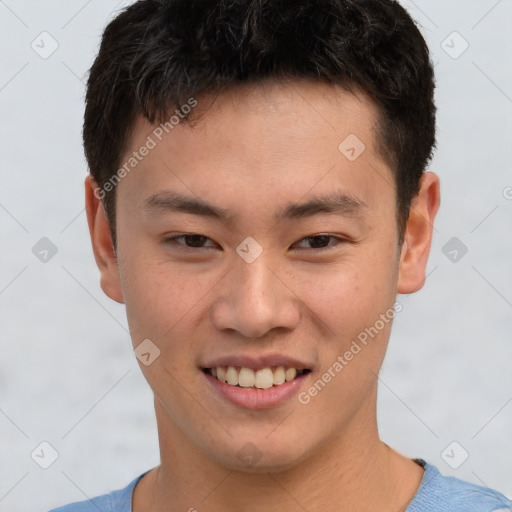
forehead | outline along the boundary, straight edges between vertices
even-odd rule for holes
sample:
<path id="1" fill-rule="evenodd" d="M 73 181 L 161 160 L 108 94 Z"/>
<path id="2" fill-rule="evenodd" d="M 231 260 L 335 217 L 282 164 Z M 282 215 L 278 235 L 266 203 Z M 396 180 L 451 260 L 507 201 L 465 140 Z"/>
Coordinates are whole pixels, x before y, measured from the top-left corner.
<path id="1" fill-rule="evenodd" d="M 188 134 L 192 126 L 196 137 L 203 137 L 203 142 L 214 141 L 236 144 L 240 147 L 250 137 L 259 142 L 272 140 L 273 133 L 283 136 L 273 140 L 276 146 L 283 150 L 287 141 L 295 144 L 294 150 L 300 149 L 297 144 L 313 137 L 326 139 L 330 137 L 336 140 L 346 134 L 358 134 L 368 148 L 374 149 L 380 108 L 367 94 L 356 88 L 351 93 L 338 85 L 315 81 L 284 81 L 268 80 L 266 81 L 232 86 L 216 94 L 204 94 L 197 98 L 184 99 L 182 104 L 169 112 L 168 119 L 159 125 L 151 125 L 143 116 L 138 116 L 135 120 L 128 147 L 132 148 L 143 142 L 146 135 L 156 130 L 162 132 L 156 134 L 157 142 L 171 142 L 173 138 L 179 145 L 179 140 Z M 183 119 L 179 111 L 190 112 L 191 123 Z"/>
<path id="2" fill-rule="evenodd" d="M 290 200 L 307 199 L 308 192 L 318 196 L 335 189 L 346 189 L 347 194 L 369 205 L 382 187 L 391 188 L 392 175 L 376 148 L 376 126 L 378 119 L 378 106 L 362 92 L 350 93 L 340 87 L 317 82 L 295 82 L 283 83 L 269 82 L 233 87 L 217 95 L 206 95 L 192 99 L 198 103 L 193 108 L 191 124 L 181 120 L 175 112 L 173 122 L 157 126 L 140 117 L 136 120 L 128 150 L 122 159 L 126 163 L 132 153 L 152 140 L 152 148 L 121 185 L 130 196 L 130 203 L 145 208 L 149 197 L 168 190 L 207 200 L 211 204 L 220 204 L 214 197 L 222 197 L 222 205 L 228 210 L 230 204 L 236 207 L 268 203 L 270 196 L 275 204 L 286 205 Z"/>

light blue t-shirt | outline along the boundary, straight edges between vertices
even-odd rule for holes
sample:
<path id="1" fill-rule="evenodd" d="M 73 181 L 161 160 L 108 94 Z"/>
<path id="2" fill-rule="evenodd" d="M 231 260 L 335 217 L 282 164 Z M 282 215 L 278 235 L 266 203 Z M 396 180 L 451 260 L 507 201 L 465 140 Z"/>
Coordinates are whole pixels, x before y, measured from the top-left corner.
<path id="1" fill-rule="evenodd" d="M 480 486 L 449 476 L 443 476 L 436 467 L 427 463 L 422 459 L 415 459 L 425 470 L 421 484 L 414 497 L 405 512 L 512 512 L 512 501 L 497 491 Z M 132 494 L 137 483 L 146 473 L 136 478 L 123 489 L 88 500 L 74 503 L 54 509 L 48 512 L 132 512 Z"/>

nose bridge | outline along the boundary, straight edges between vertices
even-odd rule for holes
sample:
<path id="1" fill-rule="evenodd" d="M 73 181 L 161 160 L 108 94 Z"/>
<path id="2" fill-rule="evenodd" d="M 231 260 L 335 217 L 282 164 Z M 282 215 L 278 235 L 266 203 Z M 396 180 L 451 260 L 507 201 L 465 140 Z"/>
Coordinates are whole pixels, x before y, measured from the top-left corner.
<path id="1" fill-rule="evenodd" d="M 216 329 L 232 329 L 237 331 L 245 337 L 256 338 L 262 337 L 269 331 L 277 327 L 293 328 L 301 318 L 297 300 L 292 292 L 275 274 L 279 275 L 275 262 L 271 260 L 269 253 L 262 253 L 250 263 L 242 257 L 235 261 L 233 269 L 228 275 L 226 284 L 221 297 L 214 307 L 213 318 Z"/>
<path id="2" fill-rule="evenodd" d="M 240 304 L 257 313 L 259 309 L 271 309 L 277 300 L 276 294 L 278 293 L 277 289 L 276 277 L 269 267 L 270 262 L 268 257 L 261 255 L 252 263 L 241 262 L 239 265 L 240 273 L 240 280 L 238 288 Z"/>

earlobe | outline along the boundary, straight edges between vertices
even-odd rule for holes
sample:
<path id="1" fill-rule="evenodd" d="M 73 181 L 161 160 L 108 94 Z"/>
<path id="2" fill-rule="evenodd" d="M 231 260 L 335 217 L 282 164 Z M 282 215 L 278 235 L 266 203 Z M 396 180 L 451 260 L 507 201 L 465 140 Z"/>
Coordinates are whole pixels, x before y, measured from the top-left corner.
<path id="1" fill-rule="evenodd" d="M 425 271 L 430 251 L 434 226 L 434 221 L 440 205 L 440 184 L 439 177 L 431 172 L 425 172 L 421 179 L 419 193 L 413 200 L 411 205 L 409 219 L 407 223 L 401 254 L 397 287 L 397 292 L 403 294 L 413 293 L 421 289 L 425 281 Z"/>
<path id="2" fill-rule="evenodd" d="M 124 303 L 117 262 L 117 257 L 114 249 L 109 222 L 102 203 L 100 199 L 99 187 L 90 174 L 85 178 L 85 199 L 87 218 L 93 251 L 96 263 L 100 271 L 100 285 L 105 294 L 113 300 L 120 303 Z"/>

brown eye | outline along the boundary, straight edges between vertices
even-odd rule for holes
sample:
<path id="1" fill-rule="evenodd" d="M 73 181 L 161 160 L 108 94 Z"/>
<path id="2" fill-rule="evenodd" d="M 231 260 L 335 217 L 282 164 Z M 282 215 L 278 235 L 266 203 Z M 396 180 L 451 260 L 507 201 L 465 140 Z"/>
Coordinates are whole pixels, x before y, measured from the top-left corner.
<path id="1" fill-rule="evenodd" d="M 193 249 L 210 248 L 213 246 L 206 246 L 204 245 L 207 241 L 212 239 L 200 234 L 185 234 L 187 233 L 166 238 L 164 242 L 171 245 L 177 245 L 181 248 L 188 249 L 186 248 Z M 185 244 L 178 242 L 180 239 L 184 241 Z"/>
<path id="2" fill-rule="evenodd" d="M 335 247 L 346 241 L 339 237 L 331 235 L 325 234 L 320 234 L 316 235 L 310 236 L 304 238 L 299 241 L 300 244 L 305 241 L 311 246 L 305 248 L 309 249 L 308 248 L 320 250 L 328 249 L 331 247 Z M 329 244 L 329 240 L 334 240 L 335 244 Z"/>

